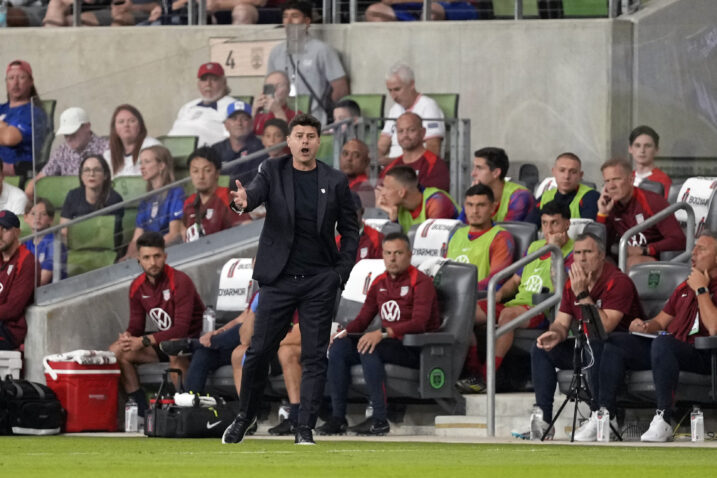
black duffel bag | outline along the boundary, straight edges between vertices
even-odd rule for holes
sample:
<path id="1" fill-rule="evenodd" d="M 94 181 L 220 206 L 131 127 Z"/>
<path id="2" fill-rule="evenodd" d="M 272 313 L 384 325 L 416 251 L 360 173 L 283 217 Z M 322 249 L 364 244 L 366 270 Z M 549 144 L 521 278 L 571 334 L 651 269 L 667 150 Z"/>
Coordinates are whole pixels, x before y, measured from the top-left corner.
<path id="1" fill-rule="evenodd" d="M 51 435 L 60 433 L 65 421 L 66 414 L 54 392 L 48 386 L 25 380 L 15 380 L 9 374 L 4 380 L 0 381 L 0 435 Z"/>

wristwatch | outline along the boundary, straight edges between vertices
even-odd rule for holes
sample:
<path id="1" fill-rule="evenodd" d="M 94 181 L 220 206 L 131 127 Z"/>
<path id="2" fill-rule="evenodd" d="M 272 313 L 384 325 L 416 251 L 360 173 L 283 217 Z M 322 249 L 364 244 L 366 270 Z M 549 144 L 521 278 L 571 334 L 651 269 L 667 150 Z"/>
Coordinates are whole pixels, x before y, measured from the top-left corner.
<path id="1" fill-rule="evenodd" d="M 642 256 L 649 256 L 649 248 L 647 247 L 642 247 Z"/>
<path id="2" fill-rule="evenodd" d="M 707 288 L 703 286 L 704 287 L 699 287 L 696 292 L 697 297 L 698 296 L 700 295 L 708 292 L 708 290 Z"/>
<path id="3" fill-rule="evenodd" d="M 151 346 L 151 341 L 149 337 L 150 336 L 144 335 L 146 336 L 142 336 L 142 343 L 143 347 L 147 347 Z"/>
<path id="4" fill-rule="evenodd" d="M 589 297 L 589 293 L 588 290 L 585 290 L 581 292 L 576 296 L 576 300 L 579 301 Z"/>
<path id="5" fill-rule="evenodd" d="M 386 328 L 382 327 L 381 329 L 382 335 L 382 339 L 384 339 L 388 338 L 388 333 Z"/>

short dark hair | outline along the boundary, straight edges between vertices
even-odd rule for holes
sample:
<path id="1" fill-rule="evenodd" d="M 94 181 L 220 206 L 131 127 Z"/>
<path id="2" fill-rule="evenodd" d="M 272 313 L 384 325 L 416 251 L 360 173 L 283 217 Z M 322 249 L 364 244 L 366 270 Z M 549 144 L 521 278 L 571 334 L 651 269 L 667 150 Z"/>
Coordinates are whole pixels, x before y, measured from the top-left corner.
<path id="1" fill-rule="evenodd" d="M 626 159 L 622 158 L 613 158 L 608 160 L 601 165 L 601 172 L 610 167 L 619 167 L 623 169 L 625 173 L 631 174 L 633 170 L 632 166 Z"/>
<path id="2" fill-rule="evenodd" d="M 136 242 L 138 251 L 141 247 L 154 247 L 159 248 L 163 250 L 165 249 L 165 242 L 163 236 L 160 232 L 152 231 L 147 231 L 140 235 Z"/>
<path id="3" fill-rule="evenodd" d="M 349 98 L 344 98 L 339 101 L 334 105 L 334 109 L 337 108 L 344 108 L 348 109 L 351 116 L 354 117 L 361 117 L 361 109 L 359 104 L 355 101 Z"/>
<path id="4" fill-rule="evenodd" d="M 605 255 L 606 249 L 605 243 L 603 239 L 596 234 L 592 232 L 581 232 L 575 237 L 574 242 L 582 241 L 588 239 L 592 239 L 597 245 L 599 250 Z"/>
<path id="5" fill-rule="evenodd" d="M 311 19 L 312 15 L 312 5 L 310 2 L 303 0 L 290 0 L 282 5 L 282 13 L 287 10 L 297 10 L 301 11 L 303 15 Z"/>
<path id="6" fill-rule="evenodd" d="M 418 178 L 414 169 L 409 166 L 405 165 L 399 165 L 401 166 L 396 166 L 387 171 L 385 175 L 393 177 L 397 181 L 401 184 L 406 186 L 418 187 Z"/>
<path id="7" fill-rule="evenodd" d="M 56 211 L 55 207 L 51 202 L 49 199 L 42 197 L 37 197 L 35 203 L 36 204 L 42 204 L 45 206 L 46 212 L 48 216 L 49 217 L 54 219 L 54 218 Z M 32 206 L 32 204 L 29 205 Z"/>
<path id="8" fill-rule="evenodd" d="M 582 165 L 581 159 L 574 153 L 570 152 L 563 152 L 556 157 L 556 161 L 561 158 L 567 158 L 576 161 L 581 165 Z"/>
<path id="9" fill-rule="evenodd" d="M 495 202 L 495 197 L 493 191 L 489 186 L 481 184 L 477 184 L 468 188 L 468 189 L 465 193 L 466 198 L 470 196 L 483 195 L 487 196 L 490 202 Z"/>
<path id="10" fill-rule="evenodd" d="M 197 158 L 201 158 L 205 159 L 211 163 L 215 166 L 217 170 L 221 170 L 222 164 L 221 159 L 219 155 L 212 147 L 206 146 L 202 146 L 191 153 L 187 160 L 187 168 L 190 169 L 192 161 Z"/>
<path id="11" fill-rule="evenodd" d="M 566 219 L 571 219 L 571 215 L 570 210 L 568 204 L 564 203 L 560 203 L 555 200 L 553 200 L 541 206 L 540 215 L 559 215 Z"/>
<path id="12" fill-rule="evenodd" d="M 409 251 L 411 250 L 411 246 L 410 241 L 408 237 L 405 233 L 401 232 L 392 232 L 383 237 L 382 245 L 389 241 L 399 240 L 403 241 L 406 245 Z"/>
<path id="13" fill-rule="evenodd" d="M 500 179 L 504 180 L 507 174 L 509 166 L 509 159 L 504 149 L 495 147 L 486 147 L 475 151 L 474 156 L 477 158 L 484 158 L 490 169 L 492 171 L 498 168 L 501 170 Z"/>
<path id="14" fill-rule="evenodd" d="M 642 135 L 647 135 L 651 137 L 655 144 L 655 147 L 659 147 L 659 135 L 654 129 L 649 126 L 645 125 L 640 125 L 632 130 L 629 137 L 629 144 L 632 145 L 637 138 Z"/>
<path id="15" fill-rule="evenodd" d="M 272 126 L 278 128 L 282 132 L 285 137 L 289 135 L 289 128 L 287 123 L 285 120 L 278 118 L 271 118 L 264 123 L 264 131 L 267 127 Z"/>
<path id="16" fill-rule="evenodd" d="M 299 113 L 290 121 L 289 126 L 289 134 L 293 131 L 294 127 L 299 126 L 307 126 L 315 128 L 318 136 L 320 136 L 321 132 L 321 123 L 318 119 L 311 115 L 303 113 Z"/>

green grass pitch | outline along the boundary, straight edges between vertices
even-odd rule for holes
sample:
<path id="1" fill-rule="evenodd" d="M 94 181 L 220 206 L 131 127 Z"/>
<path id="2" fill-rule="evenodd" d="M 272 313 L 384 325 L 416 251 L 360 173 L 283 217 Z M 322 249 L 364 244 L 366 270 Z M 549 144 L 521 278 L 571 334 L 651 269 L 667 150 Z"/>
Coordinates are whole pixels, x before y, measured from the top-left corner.
<path id="1" fill-rule="evenodd" d="M 602 477 L 662 477 L 714 476 L 717 465 L 717 449 L 685 447 L 618 447 L 524 444 L 466 444 L 364 441 L 320 441 L 315 447 L 295 446 L 290 438 L 283 440 L 246 439 L 241 445 L 222 445 L 218 439 L 181 440 L 138 438 L 77 437 L 0 437 L 0 477 L 88 477 L 101 478 L 124 477 L 283 477 L 356 477 L 369 478 L 405 476 L 450 477 L 575 477 L 579 476 Z"/>

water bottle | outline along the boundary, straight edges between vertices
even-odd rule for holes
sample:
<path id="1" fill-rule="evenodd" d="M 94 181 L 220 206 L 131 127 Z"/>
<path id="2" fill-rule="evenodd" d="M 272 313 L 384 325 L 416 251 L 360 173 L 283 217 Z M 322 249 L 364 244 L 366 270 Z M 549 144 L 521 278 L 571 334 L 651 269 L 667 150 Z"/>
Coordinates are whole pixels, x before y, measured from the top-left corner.
<path id="1" fill-rule="evenodd" d="M 597 442 L 610 442 L 610 416 L 609 412 L 606 408 L 602 407 L 597 411 Z"/>
<path id="2" fill-rule="evenodd" d="M 541 440 L 544 432 L 543 429 L 543 412 L 541 408 L 536 404 L 534 404 L 532 412 L 530 419 L 530 440 Z"/>
<path id="3" fill-rule="evenodd" d="M 130 397 L 125 405 L 125 432 L 131 432 L 135 433 L 138 432 L 138 404 L 134 399 Z"/>
<path id="4" fill-rule="evenodd" d="M 207 306 L 203 314 L 203 327 L 202 334 L 205 334 L 209 332 L 213 332 L 215 330 L 216 314 L 214 310 L 211 306 Z"/>
<path id="5" fill-rule="evenodd" d="M 290 407 L 288 404 L 284 403 L 279 408 L 278 412 L 278 416 L 279 422 L 281 422 L 289 419 L 290 411 Z"/>
<path id="6" fill-rule="evenodd" d="M 373 415 L 373 407 L 371 403 L 369 402 L 365 410 L 365 418 L 367 419 L 372 417 Z"/>
<path id="7" fill-rule="evenodd" d="M 0 28 L 8 27 L 7 26 L 7 21 L 8 1 L 6 0 L 0 0 Z"/>
<path id="8" fill-rule="evenodd" d="M 695 404 L 691 413 L 691 442 L 704 442 L 704 418 L 703 413 L 699 407 Z"/>

